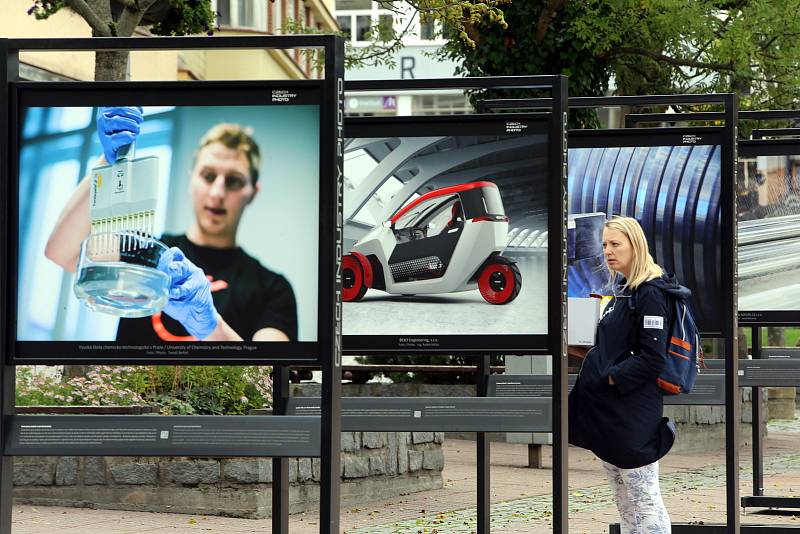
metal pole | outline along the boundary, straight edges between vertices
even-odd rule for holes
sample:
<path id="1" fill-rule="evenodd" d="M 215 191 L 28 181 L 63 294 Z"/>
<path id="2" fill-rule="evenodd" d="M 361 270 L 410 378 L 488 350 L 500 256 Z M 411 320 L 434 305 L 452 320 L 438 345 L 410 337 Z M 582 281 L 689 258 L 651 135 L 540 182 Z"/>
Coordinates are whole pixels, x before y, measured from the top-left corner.
<path id="1" fill-rule="evenodd" d="M 323 251 L 330 267 L 324 275 L 333 277 L 333 286 L 336 293 L 333 308 L 320 314 L 331 326 L 319 339 L 321 353 L 322 380 L 321 403 L 320 526 L 320 534 L 338 533 L 341 477 L 341 323 L 342 314 L 341 291 L 341 279 L 342 237 L 341 216 L 343 193 L 342 183 L 343 169 L 344 83 L 344 43 L 341 37 L 328 36 L 325 52 L 325 92 L 329 99 L 334 94 L 335 99 L 324 101 L 321 116 L 321 126 L 324 132 L 323 139 L 333 139 L 336 146 L 324 146 L 321 163 L 334 171 L 333 179 L 326 185 L 334 190 L 335 206 L 321 206 L 321 216 L 330 226 L 335 235 L 334 248 Z"/>
<path id="2" fill-rule="evenodd" d="M 485 432 L 476 432 L 477 456 L 477 534 L 488 534 L 490 530 L 491 499 L 490 486 L 490 445 Z M 478 368 L 476 373 L 477 391 L 477 397 L 486 397 L 490 372 L 490 355 L 482 355 L 477 358 Z"/>
<path id="3" fill-rule="evenodd" d="M 568 82 L 566 77 L 558 76 L 553 86 L 553 104 L 550 134 L 550 146 L 549 205 L 551 210 L 556 210 L 557 217 L 549 217 L 553 223 L 548 230 L 549 253 L 560 259 L 554 269 L 552 261 L 548 275 L 549 287 L 560 287 L 560 298 L 548 306 L 548 328 L 552 358 L 552 393 L 553 509 L 553 534 L 568 534 L 568 439 L 567 410 L 568 374 L 566 318 L 567 314 L 566 236 L 567 216 L 567 149 Z"/>
<path id="4" fill-rule="evenodd" d="M 9 112 L 10 101 L 9 82 L 19 80 L 19 50 L 9 48 L 6 39 L 0 39 L 0 186 L 7 188 L 11 180 L 9 147 L 10 141 L 9 123 L 11 119 Z M 9 365 L 6 350 L 9 345 L 9 332 L 4 321 L 0 321 L 0 374 L 0 422 L 0 444 L 4 449 L 7 438 L 5 420 L 15 412 L 15 365 Z M 0 534 L 11 534 L 13 487 L 13 457 L 5 455 L 5 450 L 0 461 Z M 6 262 L 10 246 L 6 239 L 6 232 L 0 232 L 0 310 L 7 310 L 8 288 L 8 275 Z M 8 228 L 9 199 L 5 189 L 0 194 L 0 224 L 4 228 Z"/>
<path id="5" fill-rule="evenodd" d="M 725 368 L 726 460 L 726 515 L 727 533 L 740 534 L 739 463 L 738 448 L 739 444 L 740 396 L 738 385 L 737 305 L 736 206 L 736 198 L 735 191 L 737 179 L 736 174 L 738 108 L 736 94 L 726 94 L 724 100 L 726 118 L 722 149 L 722 202 L 727 203 L 728 208 L 723 210 L 722 228 L 721 234 L 723 243 L 733 243 L 732 250 L 728 251 L 729 257 L 723 258 L 721 267 L 722 273 L 723 310 L 730 314 L 724 321 L 722 331 L 724 340 L 726 364 Z"/>
<path id="6" fill-rule="evenodd" d="M 762 410 L 763 405 L 761 397 L 761 388 L 753 386 L 751 403 L 752 407 L 752 441 L 753 475 L 753 496 L 762 496 L 764 487 L 763 474 L 763 454 L 762 447 L 763 433 L 761 429 Z M 761 359 L 761 328 L 755 325 L 752 329 L 752 359 Z"/>
<path id="7" fill-rule="evenodd" d="M 288 458 L 284 457 L 272 458 L 273 471 L 272 490 L 272 534 L 288 534 L 289 492 L 290 487 L 288 475 Z M 289 367 L 281 365 L 273 367 L 273 416 L 279 416 L 286 415 L 289 392 Z"/>

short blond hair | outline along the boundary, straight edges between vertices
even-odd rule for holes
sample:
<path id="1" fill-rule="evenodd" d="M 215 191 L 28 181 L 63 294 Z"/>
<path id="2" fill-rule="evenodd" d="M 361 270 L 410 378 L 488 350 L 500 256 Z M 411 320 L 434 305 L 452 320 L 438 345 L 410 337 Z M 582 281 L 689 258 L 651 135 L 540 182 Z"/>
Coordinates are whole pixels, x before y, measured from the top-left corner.
<path id="1" fill-rule="evenodd" d="M 638 221 L 633 218 L 616 216 L 605 222 L 605 228 L 618 230 L 630 241 L 633 251 L 632 266 L 629 277 L 626 281 L 624 288 L 635 289 L 644 282 L 661 277 L 665 271 L 655 262 L 649 252 L 648 244 L 642 228 Z M 611 285 L 615 283 L 617 272 L 611 269 Z"/>
<path id="2" fill-rule="evenodd" d="M 210 144 L 218 142 L 230 149 L 236 150 L 244 154 L 248 161 L 252 183 L 255 185 L 259 177 L 260 155 L 260 150 L 258 145 L 252 136 L 253 134 L 252 128 L 230 123 L 221 123 L 214 126 L 206 132 L 200 140 L 195 155 L 195 163 L 196 161 L 198 152 Z"/>

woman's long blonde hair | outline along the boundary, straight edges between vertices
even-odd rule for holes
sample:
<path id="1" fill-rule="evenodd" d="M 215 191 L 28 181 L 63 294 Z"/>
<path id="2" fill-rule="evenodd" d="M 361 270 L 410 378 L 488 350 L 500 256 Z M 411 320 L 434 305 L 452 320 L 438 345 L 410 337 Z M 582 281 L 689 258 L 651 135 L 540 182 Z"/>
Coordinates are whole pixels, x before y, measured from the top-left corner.
<path id="1" fill-rule="evenodd" d="M 647 241 L 642 228 L 635 218 L 615 216 L 604 224 L 605 228 L 617 230 L 627 237 L 631 244 L 633 252 L 632 267 L 630 271 L 630 275 L 622 289 L 635 289 L 646 281 L 661 277 L 664 271 L 653 259 L 649 252 Z M 616 283 L 617 274 L 622 274 L 611 269 L 610 282 L 612 286 Z"/>

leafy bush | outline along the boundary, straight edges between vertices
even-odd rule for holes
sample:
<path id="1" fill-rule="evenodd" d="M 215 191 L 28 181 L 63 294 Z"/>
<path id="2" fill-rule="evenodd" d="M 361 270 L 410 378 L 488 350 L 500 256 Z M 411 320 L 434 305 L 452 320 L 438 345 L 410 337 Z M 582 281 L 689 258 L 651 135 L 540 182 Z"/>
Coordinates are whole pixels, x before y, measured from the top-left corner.
<path id="1" fill-rule="evenodd" d="M 145 367 L 123 366 L 96 366 L 83 377 L 64 379 L 60 374 L 50 375 L 35 372 L 32 367 L 20 366 L 17 370 L 17 405 L 65 405 L 88 406 L 123 405 L 145 405 L 158 406 L 163 414 L 246 414 L 250 409 L 272 407 L 272 383 L 270 367 L 231 366 L 149 366 Z"/>

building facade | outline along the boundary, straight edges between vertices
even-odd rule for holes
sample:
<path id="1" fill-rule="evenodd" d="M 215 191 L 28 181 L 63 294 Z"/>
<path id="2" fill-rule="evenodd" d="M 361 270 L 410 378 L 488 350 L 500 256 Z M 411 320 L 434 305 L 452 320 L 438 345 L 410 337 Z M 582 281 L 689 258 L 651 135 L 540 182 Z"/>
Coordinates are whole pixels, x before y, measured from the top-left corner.
<path id="1" fill-rule="evenodd" d="M 336 21 L 353 48 L 369 46 L 370 37 L 390 27 L 398 33 L 404 33 L 402 38 L 403 48 L 394 54 L 392 65 L 366 66 L 348 70 L 347 80 L 393 80 L 439 78 L 451 78 L 454 74 L 458 64 L 435 56 L 446 42 L 442 35 L 442 29 L 438 22 L 428 21 L 422 22 L 418 13 L 402 1 L 391 2 L 370 0 L 336 0 Z M 346 97 L 346 112 L 351 115 L 405 115 L 465 113 L 473 111 L 471 106 L 461 90 L 437 91 L 400 91 L 349 93 Z"/>
<path id="2" fill-rule="evenodd" d="M 132 52 L 129 63 L 128 79 L 140 81 L 148 80 L 281 79 L 319 78 L 310 55 L 298 50 L 227 50 L 223 51 L 164 51 Z M 333 0 L 265 0 L 260 1 L 212 0 L 212 8 L 220 13 L 218 22 L 220 29 L 214 35 L 265 35 L 281 33 L 288 22 L 295 21 L 323 33 L 338 31 L 333 13 Z M 27 0 L 6 0 L 4 12 L 0 20 L 0 36 L 12 38 L 46 38 L 91 37 L 91 28 L 81 17 L 66 8 L 46 20 L 39 21 L 27 13 L 31 3 Z M 94 75 L 94 54 L 86 52 L 21 53 L 20 75 L 26 80 L 92 80 Z M 138 28 L 133 37 L 146 37 L 150 34 L 145 28 Z"/>

